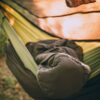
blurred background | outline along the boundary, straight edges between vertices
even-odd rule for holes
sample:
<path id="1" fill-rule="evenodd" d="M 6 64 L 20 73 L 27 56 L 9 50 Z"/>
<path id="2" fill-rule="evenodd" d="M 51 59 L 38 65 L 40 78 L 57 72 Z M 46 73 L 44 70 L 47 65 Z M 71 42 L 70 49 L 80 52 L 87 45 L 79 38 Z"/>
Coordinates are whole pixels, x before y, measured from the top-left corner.
<path id="1" fill-rule="evenodd" d="M 5 62 L 5 58 L 3 54 L 2 53 L 1 51 L 0 54 L 0 100 L 33 100 L 29 95 L 25 93 L 23 89 L 22 89 L 20 85 L 17 81 L 16 79 L 12 74 L 8 68 Z"/>

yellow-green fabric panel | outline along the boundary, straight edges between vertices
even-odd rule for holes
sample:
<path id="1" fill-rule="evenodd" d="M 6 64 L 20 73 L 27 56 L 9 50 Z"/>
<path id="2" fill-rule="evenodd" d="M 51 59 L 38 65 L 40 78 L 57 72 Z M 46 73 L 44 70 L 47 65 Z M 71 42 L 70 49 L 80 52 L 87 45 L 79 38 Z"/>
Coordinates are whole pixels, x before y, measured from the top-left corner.
<path id="1" fill-rule="evenodd" d="M 100 74 L 100 41 L 95 42 L 97 41 L 91 41 L 89 42 L 76 42 L 83 48 L 84 56 L 84 62 L 90 66 L 91 68 L 91 73 L 90 78 L 92 78 L 99 74 Z"/>

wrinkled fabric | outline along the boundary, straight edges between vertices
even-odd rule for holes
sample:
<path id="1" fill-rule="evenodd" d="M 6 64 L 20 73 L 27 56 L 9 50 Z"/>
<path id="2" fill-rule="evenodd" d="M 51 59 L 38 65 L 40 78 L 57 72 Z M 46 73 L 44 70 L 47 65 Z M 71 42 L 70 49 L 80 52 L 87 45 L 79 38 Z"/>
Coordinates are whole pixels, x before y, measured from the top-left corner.
<path id="1" fill-rule="evenodd" d="M 73 58 L 73 57 L 63 53 L 57 53 L 57 54 L 50 56 L 47 60 L 44 56 L 44 59 L 42 56 L 42 61 L 40 65 L 39 63 L 40 70 L 39 68 L 38 76 L 38 80 L 41 88 L 44 92 L 44 93 L 48 95 L 48 97 L 52 97 L 53 100 L 53 98 L 58 99 L 65 98 L 70 96 L 76 93 L 83 87 L 86 82 L 87 79 L 88 81 L 88 76 L 90 72 L 90 70 L 88 70 L 88 66 L 82 63 L 83 62 L 77 62 L 79 61 Z M 46 54 L 49 55 L 49 53 Z M 40 57 L 42 55 L 41 53 Z M 40 59 L 38 55 L 39 60 Z M 43 60 L 45 59 L 45 61 Z"/>
<path id="2" fill-rule="evenodd" d="M 13 0 L 16 2 L 20 5 L 25 8 L 34 16 L 34 20 L 31 22 L 33 23 L 43 30 L 55 36 L 57 36 L 61 38 L 73 40 L 89 40 L 87 39 L 96 40 L 100 40 L 100 27 L 99 29 L 100 23 L 100 0 L 27 0 L 22 1 L 20 0 Z M 71 2 L 72 6 L 81 5 L 76 7 L 71 7 L 67 6 L 66 2 Z M 85 4 L 80 5 L 81 2 Z"/>
<path id="3" fill-rule="evenodd" d="M 44 96 L 44 94 L 40 88 L 36 80 L 36 76 L 34 76 L 32 72 L 25 68 L 24 64 L 23 63 L 20 59 L 16 52 L 12 46 L 11 44 L 9 45 L 7 45 L 5 49 L 6 55 L 6 62 L 9 68 L 14 75 L 17 79 L 20 84 L 27 93 L 32 97 L 37 99 L 41 98 L 45 98 L 46 100 L 46 96 Z"/>
<path id="4" fill-rule="evenodd" d="M 86 82 L 87 79 L 90 72 L 90 68 L 86 65 L 81 62 L 83 56 L 82 55 L 82 49 L 72 41 L 60 40 L 45 40 L 47 41 L 42 41 L 35 43 L 29 43 L 28 42 L 27 47 L 35 59 L 39 67 L 39 70 L 37 74 L 38 78 L 39 79 L 37 79 L 42 90 L 49 98 L 54 99 L 60 99 L 68 97 L 75 93 L 76 93 L 83 87 Z"/>
<path id="5" fill-rule="evenodd" d="M 83 52 L 82 48 L 73 41 L 69 40 L 60 39 L 58 40 L 48 40 L 40 41 L 35 43 L 31 42 L 33 43 L 30 42 L 26 44 L 26 45 L 34 58 L 35 60 L 37 56 L 38 55 L 46 52 L 47 53 L 52 52 L 50 53 L 54 52 L 52 53 L 59 53 L 57 52 L 62 53 L 67 53 L 76 58 L 80 60 L 81 61 L 83 61 Z"/>
<path id="6" fill-rule="evenodd" d="M 100 14 L 99 12 L 96 12 L 92 13 L 83 13 L 85 14 L 79 13 L 67 16 L 55 17 L 42 18 L 38 18 L 36 23 L 39 27 L 47 32 L 48 32 L 53 35 L 57 36 L 61 38 L 72 40 L 96 40 L 96 39 L 100 40 Z"/>
<path id="7" fill-rule="evenodd" d="M 88 79 L 90 72 L 90 67 L 80 61 L 82 58 L 77 54 L 81 54 L 82 53 L 81 48 L 72 41 L 58 40 L 44 40 L 46 41 L 41 41 L 34 43 L 29 43 L 26 45 L 29 51 L 32 55 L 36 62 L 38 67 L 37 75 L 36 76 L 29 70 L 25 67 L 23 63 L 18 56 L 11 44 L 6 46 L 5 50 L 6 54 L 6 61 L 9 68 L 18 80 L 19 82 L 25 90 L 29 95 L 36 99 L 41 99 L 46 100 L 51 99 L 49 100 L 58 99 L 63 99 L 72 95 L 80 91 L 80 89 L 84 86 Z M 54 49 L 52 48 L 55 47 Z"/>
<path id="8" fill-rule="evenodd" d="M 55 16 L 59 16 L 72 14 L 84 12 L 89 12 L 100 11 L 100 0 L 95 0 L 97 1 L 92 3 L 86 4 L 84 4 L 80 6 L 76 7 L 72 7 L 72 8 L 67 6 L 66 4 L 66 0 L 22 0 L 24 1 L 20 0 L 12 0 L 18 3 L 20 5 L 28 10 L 29 12 L 38 17 L 43 17 L 41 18 L 46 17 L 53 16 L 51 17 Z M 88 0 L 83 0 L 86 1 Z"/>
<path id="9" fill-rule="evenodd" d="M 81 89 L 81 91 L 74 95 L 69 98 L 63 99 L 55 99 L 58 100 L 100 100 L 100 73 L 99 75 L 92 79 L 88 81 L 86 85 Z M 37 100 L 45 100 L 43 99 L 34 99 Z M 49 99 L 44 99 L 47 100 L 51 100 Z M 52 98 L 52 100 L 53 100 L 53 99 Z"/>

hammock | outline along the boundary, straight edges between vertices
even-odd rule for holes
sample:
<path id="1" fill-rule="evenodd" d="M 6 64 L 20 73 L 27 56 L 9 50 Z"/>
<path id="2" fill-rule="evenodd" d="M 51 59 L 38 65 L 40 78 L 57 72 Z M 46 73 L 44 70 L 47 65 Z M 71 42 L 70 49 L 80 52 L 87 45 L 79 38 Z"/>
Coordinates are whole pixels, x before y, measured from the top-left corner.
<path id="1" fill-rule="evenodd" d="M 92 69 L 93 70 L 91 74 L 91 77 L 96 75 L 99 74 L 99 70 L 98 67 L 99 69 L 100 63 L 99 59 L 100 57 L 100 51 L 99 53 L 100 45 L 99 40 L 92 40 L 94 41 L 90 40 L 86 40 L 85 42 L 85 40 L 81 41 L 83 40 L 77 41 L 79 40 L 73 40 L 75 41 L 83 48 L 84 56 L 84 60 L 86 64 L 90 65 L 90 66 Z M 22 6 L 19 6 L 15 3 L 11 1 L 10 2 L 5 0 L 2 1 L 5 2 L 8 4 L 8 5 L 1 3 L 3 2 L 0 2 L 1 6 L 6 7 L 4 8 L 8 13 L 7 9 L 8 10 L 13 10 L 9 7 L 12 7 L 25 17 L 27 20 L 32 21 L 34 18 L 35 17 L 31 15 L 30 17 L 30 13 L 28 13 L 24 8 L 24 10 L 20 7 Z M 39 29 L 38 29 L 34 24 L 32 29 L 33 31 L 37 28 L 37 30 L 38 30 L 36 34 L 33 34 L 33 38 L 31 39 L 30 40 L 26 38 L 25 40 L 24 38 L 23 40 L 26 44 L 28 40 L 28 42 L 31 40 L 34 42 L 36 41 L 48 39 L 56 39 L 56 37 L 52 36 L 48 33 L 42 31 L 41 30 L 39 35 L 38 32 L 39 34 Z M 20 25 L 17 30 L 16 29 L 16 25 L 14 28 L 16 31 L 19 31 L 17 32 L 21 34 L 20 35 L 22 34 L 27 34 L 23 32 L 25 31 L 21 32 L 21 30 L 18 30 L 20 28 L 24 28 L 20 26 L 22 25 L 21 24 L 19 21 L 19 24 L 17 20 L 16 22 L 13 24 L 17 24 L 17 22 L 19 26 Z M 13 16 L 13 11 L 8 12 L 11 14 L 8 14 L 10 15 L 6 17 L 12 16 L 10 20 L 12 19 L 13 22 L 13 18 L 14 14 Z M 22 21 L 21 18 L 19 19 L 18 20 Z M 28 37 L 31 38 L 31 37 L 32 36 Z M 10 5 L 11 6 L 7 6 L 9 5 Z M 16 20 L 15 18 L 14 20 Z M 29 23 L 28 25 L 30 25 Z M 23 39 L 23 35 L 22 36 Z M 57 39 L 59 39 L 58 37 Z M 97 68 L 98 70 L 96 70 Z M 24 12 L 26 13 L 23 13 Z"/>
<path id="2" fill-rule="evenodd" d="M 79 43 L 82 47 L 84 51 L 84 62 L 90 66 L 92 70 L 90 78 L 91 76 L 91 78 L 94 77 L 95 77 L 95 75 L 99 74 L 100 58 L 100 54 L 99 49 L 100 51 L 100 45 L 99 41 L 95 42 L 91 41 L 92 42 L 87 42 Z"/>
<path id="3" fill-rule="evenodd" d="M 34 24 L 31 24 L 35 18 L 36 17 L 31 14 L 26 10 L 24 9 L 23 11 L 23 8 L 10 0 L 9 1 L 3 0 L 1 0 L 0 2 L 0 6 L 4 9 L 2 11 L 8 19 L 10 24 L 17 33 L 18 37 L 20 37 L 19 40 L 21 39 L 21 41 L 23 45 L 23 48 L 27 42 L 37 42 L 41 40 L 57 40 L 61 39 L 61 38 L 54 35 L 50 35 L 50 34 L 44 31 L 39 28 Z M 90 80 L 94 78 L 95 77 L 100 74 L 100 40 L 73 40 L 74 42 L 83 48 L 84 58 L 84 63 L 85 63 L 90 66 L 92 71 L 91 72 L 89 79 Z M 41 94 L 41 92 L 42 91 L 38 91 L 35 93 L 34 91 L 31 93 L 30 91 L 31 96 L 32 94 L 32 93 L 36 94 L 37 96 L 35 97 L 38 97 L 37 92 L 38 93 L 40 94 L 40 97 L 45 94 Z M 27 68 L 32 71 L 32 72 L 36 74 L 34 70 L 38 70 L 36 69 L 32 70 L 30 66 L 30 68 L 26 67 Z M 5 27 L 3 26 L 4 31 L 7 32 L 6 28 L 7 27 L 11 28 L 10 27 L 6 25 L 7 26 Z M 7 35 L 10 37 L 10 40 L 13 46 L 14 46 L 14 44 L 10 36 L 11 35 Z M 18 77 L 19 76 L 15 76 L 19 74 L 21 73 L 17 72 L 16 71 L 16 75 L 14 76 Z M 18 66 L 16 63 L 15 67 L 16 65 L 15 69 L 11 69 L 14 70 L 16 70 L 16 66 L 17 68 Z M 4 20 L 5 24 L 9 23 L 6 21 L 5 21 Z M 26 83 L 22 84 L 24 88 L 25 84 Z M 28 91 L 29 92 L 27 88 L 26 86 L 26 91 Z M 3 16 L 2 16 L 1 19 L 5 17 Z M 18 80 L 21 81 L 20 77 Z M 31 79 L 32 78 L 29 78 L 29 82 Z M 23 65 L 21 62 L 20 64 L 23 66 Z M 29 66 L 26 64 L 25 62 L 26 66 Z M 19 59 L 17 56 L 16 58 Z M 34 66 L 36 66 L 35 63 Z M 23 49 L 22 51 L 24 52 Z M 16 52 L 18 52 L 17 50 Z M 31 58 L 30 56 L 29 58 Z M 20 59 L 22 59 L 21 57 Z M 17 61 L 15 58 L 16 61 L 17 62 Z M 27 81 L 27 78 L 26 79 Z M 38 86 L 37 87 L 38 89 Z"/>

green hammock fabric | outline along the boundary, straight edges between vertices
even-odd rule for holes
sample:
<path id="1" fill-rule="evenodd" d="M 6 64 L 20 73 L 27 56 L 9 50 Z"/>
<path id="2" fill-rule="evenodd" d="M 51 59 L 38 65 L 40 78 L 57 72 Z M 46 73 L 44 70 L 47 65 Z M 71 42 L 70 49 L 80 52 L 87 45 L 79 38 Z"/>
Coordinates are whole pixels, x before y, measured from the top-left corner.
<path id="1" fill-rule="evenodd" d="M 79 45 L 83 48 L 84 56 L 84 62 L 90 66 L 91 68 L 91 72 L 90 79 L 94 77 L 99 74 L 100 74 L 100 41 L 95 42 L 97 41 L 91 41 L 89 42 L 78 42 Z"/>
<path id="2" fill-rule="evenodd" d="M 76 41 L 75 39 L 75 42 L 83 48 L 84 58 L 84 62 L 91 67 L 91 73 L 89 78 L 89 82 L 88 80 L 89 83 L 92 79 L 96 79 L 98 77 L 95 77 L 99 75 L 100 78 L 100 41 L 95 41 L 97 40 L 93 41 Z M 33 16 L 31 16 L 31 18 L 25 15 L 30 14 L 28 12 L 24 13 L 23 13 L 22 9 L 21 11 L 18 11 L 18 9 L 15 10 L 17 11 L 21 14 L 19 15 L 25 14 L 23 16 L 28 20 L 26 21 L 30 21 L 31 23 Z M 93 86 L 91 86 L 91 83 L 89 87 L 91 87 L 85 91 L 87 95 L 87 91 L 89 90 L 89 91 L 93 88 L 95 87 Z M 39 34 L 45 37 L 46 39 L 46 31 L 45 34 L 42 34 L 42 31 L 41 34 Z M 36 27 L 38 31 L 40 29 L 38 28 L 34 25 L 33 26 L 36 30 Z M 32 33 L 35 34 L 36 37 L 40 36 L 35 33 Z M 83 94 L 84 90 L 83 88 L 82 94 L 80 91 L 80 94 L 84 95 Z M 4 1 L 8 1 L 6 0 L 1 0 Z M 47 35 L 50 37 L 53 37 L 51 36 Z M 33 37 L 34 39 L 36 38 L 34 37 Z M 38 39 L 41 40 L 41 38 Z M 81 100 L 83 99 L 78 99 Z M 12 6 L 11 4 L 10 6 Z M 73 100 L 75 100 L 74 98 Z M 86 100 L 85 98 L 84 100 Z M 95 100 L 94 98 L 93 100 Z M 9 2 L 10 4 L 10 1 Z"/>
<path id="3" fill-rule="evenodd" d="M 84 62 L 90 66 L 92 71 L 91 72 L 90 79 L 94 77 L 99 74 L 100 74 L 100 41 L 89 41 L 91 42 L 87 41 L 75 41 L 83 48 L 84 56 Z M 35 17 L 36 16 L 31 15 L 27 10 L 24 9 L 23 11 L 23 8 L 15 3 L 11 0 L 11 1 L 4 0 L 0 0 L 5 3 L 14 9 L 22 15 L 29 21 L 33 23 L 33 21 Z M 40 33 L 43 35 L 44 35 L 45 38 L 45 34 Z M 34 25 L 32 26 L 36 28 Z M 52 37 L 51 35 L 50 37 Z"/>

